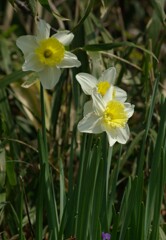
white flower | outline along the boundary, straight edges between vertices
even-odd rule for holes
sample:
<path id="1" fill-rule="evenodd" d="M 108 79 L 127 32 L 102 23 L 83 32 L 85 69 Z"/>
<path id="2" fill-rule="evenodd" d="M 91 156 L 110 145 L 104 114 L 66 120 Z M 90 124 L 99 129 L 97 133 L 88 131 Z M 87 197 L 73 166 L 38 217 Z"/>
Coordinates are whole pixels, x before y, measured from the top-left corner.
<path id="1" fill-rule="evenodd" d="M 77 80 L 80 84 L 84 93 L 88 95 L 92 95 L 92 93 L 94 90 L 100 94 L 101 94 L 102 97 L 106 94 L 109 88 L 114 85 L 114 83 L 116 75 L 116 69 L 113 67 L 111 67 L 103 72 L 101 76 L 98 80 L 93 76 L 87 73 L 80 73 L 76 75 L 76 78 Z M 125 91 L 120 88 L 114 86 L 112 94 L 113 94 L 113 98 L 120 101 L 125 102 L 127 95 Z"/>
<path id="2" fill-rule="evenodd" d="M 57 83 L 60 77 L 61 73 L 60 67 L 61 68 L 79 67 L 81 64 L 80 62 L 74 54 L 70 52 L 65 50 L 65 46 L 69 45 L 73 39 L 74 35 L 70 32 L 65 30 L 63 31 L 59 31 L 55 34 L 50 37 L 50 25 L 45 22 L 44 20 L 40 20 L 37 25 L 38 30 L 36 36 L 28 35 L 19 37 L 16 42 L 17 46 L 20 48 L 24 55 L 25 61 L 22 67 L 22 71 L 32 71 L 37 72 L 42 85 L 46 89 L 50 89 L 54 87 Z"/>
<path id="3" fill-rule="evenodd" d="M 130 105 L 132 104 L 126 102 L 126 103 L 119 101 L 109 97 L 113 95 L 112 93 L 113 91 L 113 87 L 110 87 L 106 94 L 103 97 L 95 91 L 92 92 L 93 105 L 89 102 L 86 103 L 84 108 L 84 112 L 85 116 L 84 117 L 78 124 L 78 130 L 81 132 L 92 133 L 97 134 L 105 131 L 108 137 L 110 147 L 111 146 L 112 146 L 117 142 L 122 143 L 120 144 L 125 144 L 129 138 L 130 133 L 129 128 L 127 122 L 129 118 L 133 115 L 134 111 L 134 105 Z"/>

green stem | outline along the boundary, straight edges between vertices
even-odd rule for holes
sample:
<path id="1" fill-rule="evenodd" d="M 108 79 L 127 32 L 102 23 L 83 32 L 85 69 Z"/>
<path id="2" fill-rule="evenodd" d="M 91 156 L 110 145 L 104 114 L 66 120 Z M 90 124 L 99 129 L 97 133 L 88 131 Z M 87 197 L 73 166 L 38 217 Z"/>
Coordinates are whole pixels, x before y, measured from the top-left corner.
<path id="1" fill-rule="evenodd" d="M 45 110 L 44 95 L 44 90 L 40 82 L 40 91 L 41 107 L 41 112 L 42 128 L 42 135 L 45 148 L 46 155 L 48 155 L 47 139 L 46 129 L 45 116 Z"/>
<path id="2" fill-rule="evenodd" d="M 50 240 L 57 239 L 58 233 L 59 224 L 58 219 L 57 209 L 54 192 L 53 187 L 53 182 L 50 170 L 49 168 L 48 155 L 47 135 L 45 119 L 45 113 L 44 90 L 41 84 L 40 85 L 40 90 L 41 110 L 42 131 L 41 135 L 39 131 L 39 151 L 41 163 L 41 168 L 42 170 L 41 175 L 43 188 L 41 188 L 41 185 L 39 190 L 42 195 L 40 201 L 40 208 L 38 214 L 38 218 L 40 217 L 40 213 L 42 217 L 42 215 L 41 211 L 43 207 L 43 202 L 45 199 L 45 203 L 47 207 L 48 223 L 50 236 L 49 238 Z M 42 224 L 43 223 L 39 221 L 38 223 L 41 231 Z M 44 189 L 44 191 L 41 190 Z"/>

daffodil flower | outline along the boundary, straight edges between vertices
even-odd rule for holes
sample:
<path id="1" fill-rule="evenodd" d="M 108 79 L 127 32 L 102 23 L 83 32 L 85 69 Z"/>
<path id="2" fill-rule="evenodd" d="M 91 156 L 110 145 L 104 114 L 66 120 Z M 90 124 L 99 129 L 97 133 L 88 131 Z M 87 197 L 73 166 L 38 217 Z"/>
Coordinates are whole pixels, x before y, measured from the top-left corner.
<path id="1" fill-rule="evenodd" d="M 111 67 L 104 71 L 99 79 L 97 79 L 93 76 L 87 73 L 80 73 L 76 75 L 76 78 L 77 80 L 80 84 L 84 93 L 88 95 L 92 95 L 92 92 L 95 90 L 103 97 L 107 92 L 110 87 L 113 86 L 113 90 L 112 94 L 114 99 L 117 100 L 124 102 L 126 101 L 127 95 L 125 91 L 120 88 L 112 85 L 114 85 L 116 75 L 116 71 L 115 67 Z"/>
<path id="2" fill-rule="evenodd" d="M 46 89 L 50 89 L 54 87 L 57 83 L 60 77 L 61 73 L 61 68 L 67 68 L 78 67 L 82 64 L 80 62 L 74 54 L 68 51 L 64 47 L 69 45 L 73 39 L 74 35 L 70 32 L 65 30 L 63 31 L 59 31 L 55 34 L 50 37 L 50 25 L 43 20 L 39 20 L 37 27 L 37 36 L 30 35 L 22 36 L 17 39 L 16 44 L 20 48 L 24 55 L 25 61 L 22 67 L 22 71 L 32 71 L 37 72 L 42 85 Z"/>
<path id="3" fill-rule="evenodd" d="M 119 101 L 116 100 L 112 97 L 113 87 L 110 87 L 106 94 L 103 97 L 95 91 L 92 92 L 92 96 L 93 104 L 89 104 L 89 102 L 88 101 L 85 105 L 84 114 L 85 114 L 83 119 L 78 123 L 78 130 L 81 132 L 92 133 L 97 134 L 105 131 L 108 137 L 109 145 L 112 146 L 117 142 L 122 143 L 120 144 L 125 144 L 129 138 L 130 132 L 129 128 L 127 123 L 129 118 L 133 115 L 134 111 L 134 105 L 130 105 L 132 104 Z"/>

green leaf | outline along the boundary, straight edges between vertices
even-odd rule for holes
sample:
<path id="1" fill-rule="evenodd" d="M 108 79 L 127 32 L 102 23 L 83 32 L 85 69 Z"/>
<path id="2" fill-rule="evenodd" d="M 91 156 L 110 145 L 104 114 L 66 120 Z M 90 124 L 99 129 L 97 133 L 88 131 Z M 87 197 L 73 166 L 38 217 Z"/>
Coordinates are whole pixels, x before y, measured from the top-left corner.
<path id="1" fill-rule="evenodd" d="M 75 32 L 84 22 L 90 13 L 93 7 L 95 0 L 89 0 L 88 5 L 83 16 L 78 23 L 72 30 L 72 32 Z"/>
<path id="2" fill-rule="evenodd" d="M 119 215 L 121 216 L 122 225 L 121 227 L 119 240 L 125 239 L 125 237 L 129 224 L 131 220 L 131 217 L 133 209 L 135 205 L 136 195 L 136 187 L 138 179 L 137 176 L 134 180 L 130 181 L 129 182 L 128 187 L 127 185 L 127 189 L 124 199 L 124 204 L 122 209 L 123 215 Z"/>
<path id="3" fill-rule="evenodd" d="M 46 0 L 39 0 L 39 3 L 50 12 L 52 12 L 52 11 L 50 7 L 49 2 Z"/>
<path id="4" fill-rule="evenodd" d="M 28 4 L 32 12 L 32 14 L 35 18 L 37 11 L 36 4 L 37 4 L 36 0 L 28 0 Z"/>
<path id="5" fill-rule="evenodd" d="M 146 142 L 149 131 L 151 124 L 153 114 L 155 103 L 158 87 L 159 82 L 160 78 L 160 75 L 158 75 L 155 80 L 154 86 L 153 88 L 153 92 L 151 97 L 151 101 L 148 114 L 146 121 L 145 133 L 143 139 L 141 149 L 139 160 L 138 173 L 138 175 L 140 175 L 143 169 L 144 159 L 144 154 Z"/>
<path id="6" fill-rule="evenodd" d="M 153 0 L 152 3 L 153 5 L 157 15 L 162 23 L 165 25 L 166 21 L 166 15 L 164 10 L 165 0 Z"/>
<path id="7" fill-rule="evenodd" d="M 3 78 L 0 79 L 0 87 L 1 89 L 7 87 L 7 85 L 12 83 L 15 82 L 19 81 L 21 79 L 25 76 L 29 74 L 29 72 L 24 72 L 21 70 L 14 72 L 8 75 Z"/>
<path id="8" fill-rule="evenodd" d="M 43 200 L 44 198 L 45 200 L 47 209 L 48 223 L 50 234 L 53 236 L 49 238 L 52 239 L 57 239 L 58 234 L 59 222 L 57 211 L 57 207 L 54 190 L 53 187 L 53 183 L 52 174 L 49 167 L 48 158 L 48 153 L 45 140 L 46 140 L 44 136 L 42 136 L 43 132 L 39 131 L 38 136 L 38 142 L 40 162 L 41 167 L 44 168 L 44 171 L 40 173 L 43 174 L 44 182 L 45 183 L 41 183 L 44 185 L 44 189 L 42 193 Z M 42 199 L 40 199 L 41 206 L 42 208 Z M 40 215 L 40 209 L 39 211 L 39 217 Z M 40 188 L 39 186 L 39 190 L 40 192 Z"/>
<path id="9" fill-rule="evenodd" d="M 60 221 L 62 218 L 66 202 L 65 186 L 65 179 L 64 172 L 64 168 L 63 163 L 61 158 L 59 161 L 60 177 Z"/>
<path id="10" fill-rule="evenodd" d="M 162 228 L 160 226 L 159 228 L 159 240 L 166 240 L 166 236 Z"/>
<path id="11" fill-rule="evenodd" d="M 89 51 L 106 51 L 111 50 L 115 48 L 124 47 L 130 47 L 137 48 L 143 51 L 144 52 L 150 54 L 158 63 L 158 60 L 156 56 L 150 51 L 132 42 L 124 41 L 126 42 L 118 42 L 98 44 L 85 45 L 83 48 L 84 50 Z"/>
<path id="12" fill-rule="evenodd" d="M 3 62 L 2 60 L 2 65 L 4 69 L 7 74 L 10 73 L 10 65 L 12 64 L 11 61 L 10 56 L 11 52 L 9 50 L 8 41 L 7 43 L 6 39 L 1 37 L 0 44 L 0 53 L 1 51 Z"/>
<path id="13" fill-rule="evenodd" d="M 145 132 L 143 129 L 142 131 L 138 133 L 132 141 L 127 151 L 125 157 L 124 155 L 123 162 L 121 164 L 121 168 L 127 160 L 132 154 L 134 150 L 134 149 L 138 147 L 139 143 L 142 139 L 143 136 Z"/>
<path id="14" fill-rule="evenodd" d="M 15 186 L 17 184 L 17 180 L 15 171 L 14 166 L 14 161 L 7 161 L 6 164 L 6 168 L 8 180 L 11 186 Z"/>
<path id="15" fill-rule="evenodd" d="M 6 162 L 5 149 L 1 148 L 3 149 L 0 149 L 0 188 L 2 188 L 4 186 L 6 177 Z"/>
<path id="16" fill-rule="evenodd" d="M 49 12 L 53 14 L 55 18 L 67 21 L 69 21 L 69 19 L 67 18 L 65 18 L 58 13 L 60 12 L 56 11 L 56 12 L 52 10 L 50 6 L 48 1 L 46 0 L 39 0 L 39 2 L 43 7 L 44 8 L 48 10 Z"/>
<path id="17" fill-rule="evenodd" d="M 148 235 L 151 222 L 153 222 L 152 237 L 151 239 L 153 240 L 157 239 L 159 222 L 160 220 L 160 211 L 162 200 L 162 195 L 164 194 L 165 176 L 165 160 L 162 154 L 162 149 L 165 149 L 165 144 L 164 139 L 165 141 L 166 117 L 166 110 L 165 112 L 166 104 L 166 99 L 165 101 L 161 106 L 161 110 L 160 114 L 161 118 L 158 131 L 155 148 L 153 153 L 152 164 L 147 194 L 146 208 L 145 217 L 145 237 L 147 238 Z M 158 173 L 160 173 L 160 177 L 158 177 Z"/>

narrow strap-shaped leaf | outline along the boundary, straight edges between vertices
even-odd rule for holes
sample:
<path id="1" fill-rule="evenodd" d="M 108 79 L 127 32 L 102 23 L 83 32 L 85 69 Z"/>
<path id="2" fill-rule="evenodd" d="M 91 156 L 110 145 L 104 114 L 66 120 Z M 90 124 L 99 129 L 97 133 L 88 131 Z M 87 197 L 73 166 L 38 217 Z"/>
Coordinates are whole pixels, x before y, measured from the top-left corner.
<path id="1" fill-rule="evenodd" d="M 146 53 L 151 55 L 156 61 L 158 61 L 157 57 L 153 54 L 154 53 L 150 51 L 132 42 L 126 41 L 122 42 L 117 42 L 96 44 L 85 45 L 83 48 L 84 50 L 89 51 L 106 51 L 121 47 L 131 47 L 139 49 Z"/>
<path id="2" fill-rule="evenodd" d="M 29 72 L 24 72 L 21 70 L 14 72 L 8 75 L 3 78 L 0 79 L 0 88 L 4 88 L 8 86 L 7 85 L 12 83 L 15 82 L 19 81 L 21 79 L 25 76 L 28 75 Z"/>
<path id="3" fill-rule="evenodd" d="M 89 0 L 87 7 L 83 16 L 78 23 L 72 30 L 72 32 L 75 32 L 84 22 L 90 13 L 92 8 L 93 8 L 93 7 L 95 0 Z"/>

